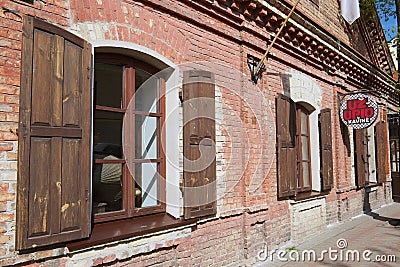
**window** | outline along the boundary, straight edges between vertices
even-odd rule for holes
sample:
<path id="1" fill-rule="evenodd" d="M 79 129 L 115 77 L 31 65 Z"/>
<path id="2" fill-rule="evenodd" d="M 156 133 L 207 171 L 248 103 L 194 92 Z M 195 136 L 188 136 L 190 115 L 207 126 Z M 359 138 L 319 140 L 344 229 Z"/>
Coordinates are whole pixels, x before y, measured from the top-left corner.
<path id="1" fill-rule="evenodd" d="M 96 49 L 94 57 L 94 77 L 92 77 L 92 48 L 88 42 L 60 28 L 30 16 L 24 16 L 23 23 L 24 30 L 21 74 L 17 200 L 16 249 L 20 250 L 61 243 L 67 243 L 76 249 L 109 241 L 182 225 L 194 221 L 177 219 L 184 217 L 190 219 L 216 214 L 216 167 L 215 157 L 206 168 L 197 167 L 199 150 L 207 151 L 207 155 L 215 155 L 215 139 L 214 74 L 207 71 L 185 71 L 183 91 L 186 100 L 190 99 L 193 106 L 201 106 L 205 98 L 212 100 L 206 109 L 188 109 L 188 105 L 183 105 L 183 114 L 189 123 L 183 125 L 184 138 L 183 149 L 188 154 L 195 172 L 183 171 L 185 190 L 183 200 L 188 209 L 174 206 L 174 217 L 169 209 L 180 195 L 179 172 L 174 169 L 178 162 L 179 119 L 175 117 L 165 124 L 164 119 L 168 110 L 172 115 L 179 106 L 178 89 L 172 81 L 168 92 L 165 84 L 170 73 L 156 74 L 157 69 L 143 62 L 121 54 L 126 48 L 117 49 L 105 48 L 107 53 L 111 50 L 119 52 L 115 54 L 98 53 L 102 49 Z M 162 144 L 166 145 L 174 159 L 169 158 L 168 165 Z M 159 61 L 149 55 L 141 55 L 154 64 Z M 171 142 L 176 144 L 176 150 L 171 146 Z M 170 165 L 169 177 L 165 176 Z M 167 195 L 172 202 L 166 203 Z M 171 179 L 168 187 L 165 180 Z M 167 137 L 171 141 L 166 144 Z M 137 55 L 130 50 L 130 54 Z"/>
<path id="2" fill-rule="evenodd" d="M 296 103 L 290 98 L 284 95 L 279 95 L 276 100 L 277 138 L 277 163 L 278 185 L 278 197 L 282 198 L 300 195 L 303 192 L 311 192 L 314 187 L 320 186 L 320 191 L 328 190 L 332 187 L 333 181 L 332 146 L 331 127 L 331 111 L 328 109 L 323 109 L 316 117 L 315 110 L 312 112 L 301 103 Z M 313 155 L 319 157 L 321 163 L 320 176 L 317 181 L 322 185 L 314 185 L 313 168 L 319 165 L 312 161 Z M 320 147 L 316 141 L 313 148 L 311 141 L 312 131 L 317 132 L 315 136 L 319 139 Z M 318 130 L 318 122 L 320 126 Z"/>
<path id="3" fill-rule="evenodd" d="M 394 172 L 400 172 L 400 150 L 399 139 L 394 139 L 390 140 L 390 161 L 391 171 Z"/>
<path id="4" fill-rule="evenodd" d="M 356 178 L 357 186 L 360 188 L 370 184 L 382 183 L 386 181 L 386 172 L 388 160 L 387 158 L 388 142 L 388 125 L 386 121 L 381 121 L 376 124 L 376 126 L 365 129 L 354 130 L 353 135 L 353 139 L 355 151 L 354 156 L 355 160 Z"/>
<path id="5" fill-rule="evenodd" d="M 183 174 L 185 210 L 180 203 L 179 170 L 175 169 L 179 162 L 179 120 L 176 112 L 179 108 L 179 96 L 174 75 L 169 70 L 160 74 L 155 66 L 168 66 L 149 54 L 124 48 L 113 48 L 95 49 L 94 60 L 94 76 L 92 77 L 92 48 L 88 42 L 60 28 L 30 16 L 23 16 L 23 50 L 22 54 L 18 161 L 16 249 L 20 250 L 66 242 L 69 248 L 77 249 L 118 239 L 191 223 L 195 218 L 214 215 L 216 210 L 215 113 L 214 101 L 215 91 L 214 74 L 208 71 L 192 70 L 183 72 L 183 94 L 185 100 L 190 100 L 191 105 L 183 105 L 183 113 L 187 123 L 183 128 L 183 151 L 196 171 L 184 169 Z M 206 155 L 215 157 L 205 169 L 195 165 L 200 151 L 207 151 Z M 165 122 L 166 113 L 170 116 L 169 121 Z M 136 55 L 144 60 L 134 59 Z M 166 80 L 170 83 L 167 91 Z M 167 163 L 166 153 L 170 153 Z"/>
<path id="6" fill-rule="evenodd" d="M 92 182 L 93 194 L 93 211 L 95 222 L 165 211 L 165 185 L 163 177 L 165 177 L 165 159 L 161 144 L 161 131 L 164 121 L 164 94 L 165 80 L 154 76 L 157 70 L 150 66 L 125 56 L 116 54 L 95 54 L 94 84 L 93 149 L 93 178 Z"/>
<path id="7" fill-rule="evenodd" d="M 309 117 L 309 113 L 302 105 L 297 105 L 297 136 L 298 152 L 297 161 L 298 179 L 297 186 L 299 192 L 303 191 L 307 191 L 311 190 L 311 167 L 310 144 L 310 136 Z"/>

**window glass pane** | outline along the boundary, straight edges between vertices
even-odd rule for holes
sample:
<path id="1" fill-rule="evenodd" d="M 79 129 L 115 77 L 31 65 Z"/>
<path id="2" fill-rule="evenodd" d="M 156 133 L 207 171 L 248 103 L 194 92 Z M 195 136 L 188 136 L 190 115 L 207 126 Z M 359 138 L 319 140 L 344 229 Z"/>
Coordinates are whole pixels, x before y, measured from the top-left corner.
<path id="1" fill-rule="evenodd" d="M 309 187 L 310 185 L 309 180 L 310 176 L 309 171 L 309 163 L 307 162 L 302 162 L 303 174 L 303 186 L 305 187 Z"/>
<path id="2" fill-rule="evenodd" d="M 135 207 L 139 208 L 142 207 L 147 207 L 154 206 L 158 205 L 158 200 L 159 194 L 158 190 L 159 184 L 158 167 L 158 163 L 136 163 L 135 166 Z"/>
<path id="3" fill-rule="evenodd" d="M 392 162 L 391 166 L 392 168 L 392 172 L 397 172 L 397 164 L 398 166 L 397 162 Z"/>
<path id="4" fill-rule="evenodd" d="M 154 159 L 158 158 L 158 138 L 157 133 L 158 121 L 158 117 L 152 117 L 140 115 L 135 115 L 135 154 L 137 159 Z"/>
<path id="5" fill-rule="evenodd" d="M 108 155 L 112 155 L 118 158 L 122 158 L 122 134 L 123 114 L 114 112 L 102 111 L 95 110 L 94 117 L 94 130 L 93 153 L 95 154 L 107 156 Z"/>
<path id="6" fill-rule="evenodd" d="M 105 164 L 95 164 L 93 171 L 93 214 L 107 212 L 118 211 L 123 209 L 122 203 L 123 195 L 123 163 L 109 163 Z M 107 160 L 118 159 L 113 156 L 107 156 L 103 158 Z"/>
<path id="7" fill-rule="evenodd" d="M 307 126 L 308 128 L 307 122 L 308 124 L 308 118 L 307 114 L 302 111 L 304 110 L 301 110 L 301 134 L 309 135 L 308 134 L 308 130 Z"/>
<path id="8" fill-rule="evenodd" d="M 308 151 L 309 153 L 308 147 L 309 143 L 308 145 L 308 137 L 306 136 L 301 136 L 302 148 L 302 160 L 308 160 L 309 158 L 309 156 Z"/>
<path id="9" fill-rule="evenodd" d="M 159 93 L 159 79 L 144 71 L 136 68 L 135 75 L 135 90 L 136 88 L 135 97 L 135 109 L 139 111 L 155 113 L 158 111 L 157 104 Z"/>
<path id="10" fill-rule="evenodd" d="M 390 153 L 391 151 L 390 155 L 391 161 L 395 161 L 396 160 L 395 157 L 395 150 L 396 152 L 395 146 L 396 148 L 395 143 L 395 141 L 393 140 L 394 141 L 390 141 Z"/>
<path id="11" fill-rule="evenodd" d="M 101 63 L 96 63 L 95 66 L 94 77 L 95 99 L 94 101 L 95 105 L 99 105 L 118 108 L 122 108 L 123 98 L 123 66 L 114 65 Z"/>

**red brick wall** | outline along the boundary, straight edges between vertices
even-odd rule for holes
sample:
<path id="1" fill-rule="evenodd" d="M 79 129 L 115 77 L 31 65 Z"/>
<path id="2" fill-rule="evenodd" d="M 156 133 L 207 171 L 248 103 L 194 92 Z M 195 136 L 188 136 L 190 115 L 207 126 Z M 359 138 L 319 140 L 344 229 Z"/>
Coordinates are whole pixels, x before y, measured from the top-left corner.
<path id="1" fill-rule="evenodd" d="M 242 262 L 254 263 L 257 252 L 265 246 L 278 246 L 290 240 L 291 226 L 288 201 L 277 201 L 275 142 L 275 95 L 284 91 L 281 74 L 286 74 L 295 69 L 315 79 L 322 91 L 322 107 L 333 109 L 334 188 L 326 198 L 327 224 L 350 218 L 362 212 L 362 191 L 356 191 L 350 187 L 351 164 L 344 133 L 339 124 L 337 113 L 337 92 L 360 89 L 360 84 L 346 83 L 347 89 L 343 89 L 335 83 L 348 74 L 328 72 L 325 65 L 291 43 L 281 38 L 274 47 L 262 79 L 257 86 L 249 81 L 250 74 L 247 65 L 247 53 L 261 58 L 269 39 L 270 29 L 254 22 L 257 14 L 244 15 L 244 9 L 235 10 L 231 5 L 224 6 L 221 1 L 211 5 L 203 1 L 189 4 L 185 1 L 75 0 L 67 1 L 49 0 L 45 3 L 36 0 L 33 6 L 9 1 L 0 1 L 0 6 L 18 10 L 23 14 L 33 15 L 65 28 L 89 40 L 114 40 L 130 42 L 146 47 L 166 57 L 177 65 L 197 61 L 205 61 L 199 66 L 212 66 L 216 75 L 223 105 L 228 106 L 231 110 L 223 109 L 222 135 L 226 138 L 219 152 L 228 163 L 221 168 L 226 172 L 222 179 L 226 189 L 218 201 L 220 218 L 199 224 L 188 236 L 154 249 L 136 254 L 131 251 L 125 256 L 113 252 L 117 245 L 109 245 L 107 250 L 98 250 L 98 256 L 88 256 L 76 262 L 92 265 L 110 262 L 128 266 L 134 264 L 149 266 L 159 263 L 167 265 L 197 266 L 238 264 Z M 29 262 L 42 258 L 47 259 L 45 265 L 61 265 L 73 261 L 77 254 L 63 255 L 62 250 L 48 251 L 39 251 L 29 254 L 19 255 L 14 251 L 16 170 L 17 150 L 18 107 L 20 77 L 22 27 L 21 19 L 13 14 L 1 12 L 0 19 L 0 263 Z M 354 38 L 338 13 L 338 0 L 322 1 L 319 9 L 309 1 L 301 1 L 299 9 L 316 24 L 346 45 Z M 378 188 L 372 207 L 378 207 L 390 198 L 390 188 Z M 228 66 L 231 72 L 224 68 L 210 63 Z M 336 193 L 335 189 L 340 189 L 345 193 Z M 260 94 L 264 97 L 264 102 L 260 102 Z M 266 125 L 258 126 L 265 119 Z"/>

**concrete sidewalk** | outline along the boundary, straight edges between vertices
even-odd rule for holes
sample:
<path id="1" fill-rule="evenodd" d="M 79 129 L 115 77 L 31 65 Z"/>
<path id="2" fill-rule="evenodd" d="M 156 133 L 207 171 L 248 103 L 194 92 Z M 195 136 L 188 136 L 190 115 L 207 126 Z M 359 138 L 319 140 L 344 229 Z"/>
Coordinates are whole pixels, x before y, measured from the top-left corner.
<path id="1" fill-rule="evenodd" d="M 278 257 L 278 252 L 275 252 L 272 259 L 270 254 L 266 261 L 259 264 L 256 266 L 345 266 L 400 266 L 400 203 L 394 203 L 383 207 L 375 211 L 356 217 L 349 221 L 331 226 L 323 233 L 308 240 L 289 250 L 282 249 L 281 256 L 287 262 L 281 261 Z M 291 260 L 290 257 L 294 259 L 299 258 L 299 261 Z M 315 258 L 313 254 L 315 251 Z"/>

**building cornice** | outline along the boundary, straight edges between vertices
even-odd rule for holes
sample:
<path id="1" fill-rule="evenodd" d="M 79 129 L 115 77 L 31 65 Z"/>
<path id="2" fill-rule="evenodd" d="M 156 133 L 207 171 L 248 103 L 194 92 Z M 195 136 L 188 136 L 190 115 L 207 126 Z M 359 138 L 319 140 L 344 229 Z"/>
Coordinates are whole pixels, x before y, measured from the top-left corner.
<path id="1" fill-rule="evenodd" d="M 350 84 L 360 88 L 368 88 L 378 95 L 386 95 L 394 105 L 398 105 L 399 95 L 393 85 L 394 80 L 388 73 L 368 60 L 358 52 L 318 25 L 296 9 L 277 41 L 276 48 L 287 50 L 289 48 L 307 60 L 315 65 L 318 64 L 329 73 L 340 78 L 344 83 L 339 82 L 339 84 Z M 172 7 L 162 1 L 142 0 L 176 16 L 181 17 L 197 26 L 211 31 L 224 38 L 249 47 L 263 54 L 267 45 L 275 34 L 288 13 L 291 6 L 286 2 L 273 0 L 269 2 L 262 0 L 200 0 L 196 1 L 188 0 L 180 1 L 210 17 L 210 21 L 201 20 L 184 13 L 182 8 Z M 217 19 L 238 32 L 233 32 L 209 23 L 213 19 Z M 246 39 L 250 35 L 252 40 Z"/>

